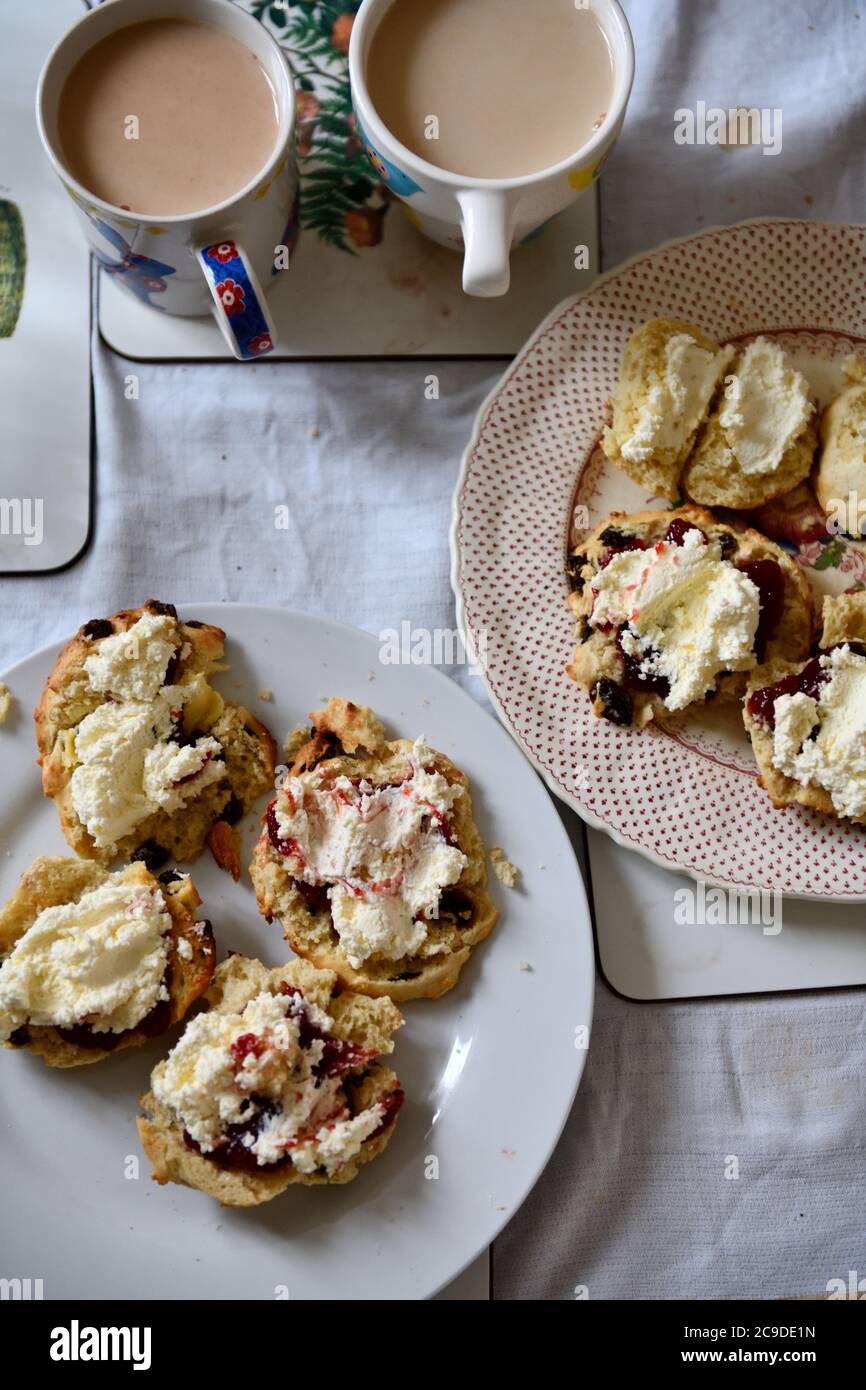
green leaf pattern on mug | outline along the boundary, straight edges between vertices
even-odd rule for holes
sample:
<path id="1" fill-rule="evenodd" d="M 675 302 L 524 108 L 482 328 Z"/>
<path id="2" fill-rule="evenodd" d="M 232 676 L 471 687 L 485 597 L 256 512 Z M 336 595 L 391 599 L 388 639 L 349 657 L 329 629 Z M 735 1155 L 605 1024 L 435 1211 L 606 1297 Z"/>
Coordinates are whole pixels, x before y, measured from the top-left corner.
<path id="1" fill-rule="evenodd" d="M 358 135 L 351 99 L 348 66 L 348 45 L 359 0 L 249 0 L 245 6 L 265 24 L 278 40 L 287 57 L 295 82 L 298 122 L 297 141 L 301 175 L 301 225 L 319 235 L 327 243 L 350 254 L 380 244 L 391 197 L 382 183 L 376 180 Z"/>

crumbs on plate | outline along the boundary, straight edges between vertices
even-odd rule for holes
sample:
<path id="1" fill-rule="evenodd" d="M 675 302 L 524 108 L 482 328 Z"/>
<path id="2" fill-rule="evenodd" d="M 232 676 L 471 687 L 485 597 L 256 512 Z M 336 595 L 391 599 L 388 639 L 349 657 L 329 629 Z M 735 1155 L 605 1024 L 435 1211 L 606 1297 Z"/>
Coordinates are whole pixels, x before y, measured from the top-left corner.
<path id="1" fill-rule="evenodd" d="M 490 859 L 495 875 L 503 885 L 513 889 L 516 885 L 519 869 L 507 859 L 501 847 L 493 846 L 490 851 Z"/>

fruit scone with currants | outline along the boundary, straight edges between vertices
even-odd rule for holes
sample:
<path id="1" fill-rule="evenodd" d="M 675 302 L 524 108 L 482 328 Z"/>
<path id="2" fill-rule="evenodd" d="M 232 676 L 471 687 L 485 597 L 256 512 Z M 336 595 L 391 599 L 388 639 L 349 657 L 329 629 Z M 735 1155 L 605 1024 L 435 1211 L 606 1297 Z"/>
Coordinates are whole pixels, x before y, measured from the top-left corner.
<path id="1" fill-rule="evenodd" d="M 856 824 L 866 824 L 866 590 L 824 599 L 820 652 L 804 661 L 790 662 L 779 660 L 768 662 L 752 674 L 744 707 L 744 721 L 760 771 L 760 781 L 777 809 L 796 803 Z"/>
<path id="2" fill-rule="evenodd" d="M 100 1061 L 120 1049 L 140 1045 L 180 1021 L 209 985 L 215 968 L 215 947 L 210 923 L 195 916 L 201 901 L 190 877 L 173 871 L 158 880 L 139 862 L 112 874 L 93 862 L 64 857 L 40 857 L 24 873 L 17 888 L 0 913 L 0 1039 L 6 1047 L 34 1052 L 50 1066 L 67 1067 Z"/>
<path id="3" fill-rule="evenodd" d="M 174 606 L 150 600 L 142 607 L 87 622 L 61 652 L 47 681 L 35 718 L 44 793 L 57 805 L 64 835 L 77 854 L 109 865 L 117 858 L 139 858 L 156 869 L 170 857 L 180 861 L 195 860 L 208 842 L 221 865 L 239 876 L 233 828 L 257 796 L 273 787 L 276 747 L 267 729 L 243 707 L 221 697 L 208 678 L 221 668 L 226 633 L 196 620 L 180 621 Z"/>
<path id="4" fill-rule="evenodd" d="M 435 998 L 452 988 L 475 946 L 491 933 L 498 914 L 488 893 L 484 848 L 473 818 L 468 779 L 445 755 L 427 748 L 423 738 L 387 740 L 383 726 L 370 709 L 333 697 L 324 709 L 311 714 L 312 730 L 296 730 L 290 741 L 288 774 L 268 810 L 250 870 L 261 913 L 279 922 L 293 951 L 319 967 L 334 970 L 347 987 L 371 995 L 390 995 L 393 999 Z"/>
<path id="5" fill-rule="evenodd" d="M 567 673 L 589 693 L 595 715 L 621 725 L 645 726 L 652 720 L 713 700 L 734 701 L 743 697 L 749 673 L 762 662 L 780 657 L 796 660 L 806 656 L 812 639 L 813 607 L 810 587 L 795 561 L 781 548 L 753 530 L 739 531 L 715 519 L 710 511 L 688 505 L 675 510 L 611 515 L 573 552 L 568 565 L 571 589 L 568 602 L 578 622 L 578 642 Z"/>
<path id="6" fill-rule="evenodd" d="M 157 1183 L 174 1182 L 196 1188 L 233 1207 L 261 1205 L 293 1185 L 343 1184 L 356 1177 L 360 1167 L 380 1155 L 390 1140 L 404 1096 L 394 1072 L 378 1060 L 393 1050 L 392 1033 L 403 1023 L 399 1011 L 389 998 L 373 999 L 342 989 L 335 974 L 296 960 L 271 971 L 258 961 L 234 954 L 218 967 L 207 998 L 209 1008 L 189 1022 L 176 1046 L 154 1069 L 137 1126 Z"/>

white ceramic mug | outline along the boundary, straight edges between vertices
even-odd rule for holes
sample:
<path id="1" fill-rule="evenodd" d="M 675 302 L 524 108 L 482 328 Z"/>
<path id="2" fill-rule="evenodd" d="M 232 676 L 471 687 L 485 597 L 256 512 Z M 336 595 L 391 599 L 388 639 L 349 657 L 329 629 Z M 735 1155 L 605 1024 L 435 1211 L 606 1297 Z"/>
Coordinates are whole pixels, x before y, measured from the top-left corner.
<path id="1" fill-rule="evenodd" d="M 276 336 L 263 288 L 289 257 L 297 237 L 298 173 L 294 146 L 295 102 L 290 72 L 281 49 L 257 19 L 228 0 L 106 0 L 75 23 L 51 50 L 41 73 L 37 94 L 37 120 L 41 139 L 58 176 L 77 207 L 86 238 L 104 271 L 117 277 L 125 289 L 155 309 L 183 316 L 198 316 L 212 311 L 235 357 L 254 360 L 273 350 Z M 108 34 L 143 21 L 166 18 L 200 21 L 219 26 L 255 53 L 272 83 L 278 103 L 279 128 L 274 150 L 255 178 L 222 203 L 195 213 L 160 217 L 135 214 L 109 204 L 82 186 L 67 169 L 58 135 L 57 114 L 61 89 L 72 67 L 82 55 Z"/>
<path id="2" fill-rule="evenodd" d="M 588 0 L 587 7 L 599 22 L 610 44 L 614 70 L 614 91 L 607 117 L 592 139 L 561 163 L 533 174 L 509 179 L 475 179 L 447 172 L 422 159 L 397 140 L 377 115 L 366 82 L 366 68 L 372 36 L 391 4 L 408 0 L 364 0 L 353 25 L 349 53 L 352 98 L 361 139 L 380 178 L 404 203 L 411 221 L 434 241 L 464 252 L 463 290 L 470 295 L 489 297 L 506 294 L 510 283 L 510 248 L 530 238 L 553 216 L 560 212 L 594 182 L 620 131 L 634 76 L 634 50 L 629 28 L 618 0 Z"/>

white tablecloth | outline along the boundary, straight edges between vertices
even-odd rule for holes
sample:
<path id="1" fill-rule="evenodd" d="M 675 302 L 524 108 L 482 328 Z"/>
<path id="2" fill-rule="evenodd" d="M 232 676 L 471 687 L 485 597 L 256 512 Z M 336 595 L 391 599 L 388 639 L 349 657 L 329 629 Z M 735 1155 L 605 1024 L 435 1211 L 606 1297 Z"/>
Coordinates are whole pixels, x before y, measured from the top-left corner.
<path id="1" fill-rule="evenodd" d="M 80 621 L 150 596 L 180 603 L 212 598 L 286 603 L 349 621 L 375 632 L 403 621 L 430 628 L 454 625 L 447 542 L 451 494 L 473 416 L 498 373 L 490 364 L 439 364 L 440 399 L 425 400 L 426 363 L 144 367 L 116 358 L 94 343 L 98 504 L 93 547 L 65 574 L 0 584 L 0 668 L 44 642 L 65 637 Z M 829 1278 L 866 1270 L 863 1096 L 865 994 L 859 991 L 793 998 L 663 1006 L 627 1004 L 599 983 L 594 1033 L 585 1081 L 557 1152 L 537 1188 L 495 1247 L 494 1297 L 570 1299 L 585 1285 L 591 1298 L 801 1294 L 822 1292 Z M 858 220 L 863 210 L 866 67 L 866 2 L 860 19 L 856 0 L 630 0 L 640 68 L 628 123 L 601 188 L 605 264 L 691 228 L 768 212 Z M 782 154 L 677 146 L 673 139 L 675 109 L 702 99 L 710 105 L 782 107 Z M 127 400 L 123 386 L 130 371 L 139 377 L 138 400 Z M 289 530 L 274 529 L 274 507 L 290 508 Z M 479 684 L 459 670 L 455 675 L 483 699 Z"/>

